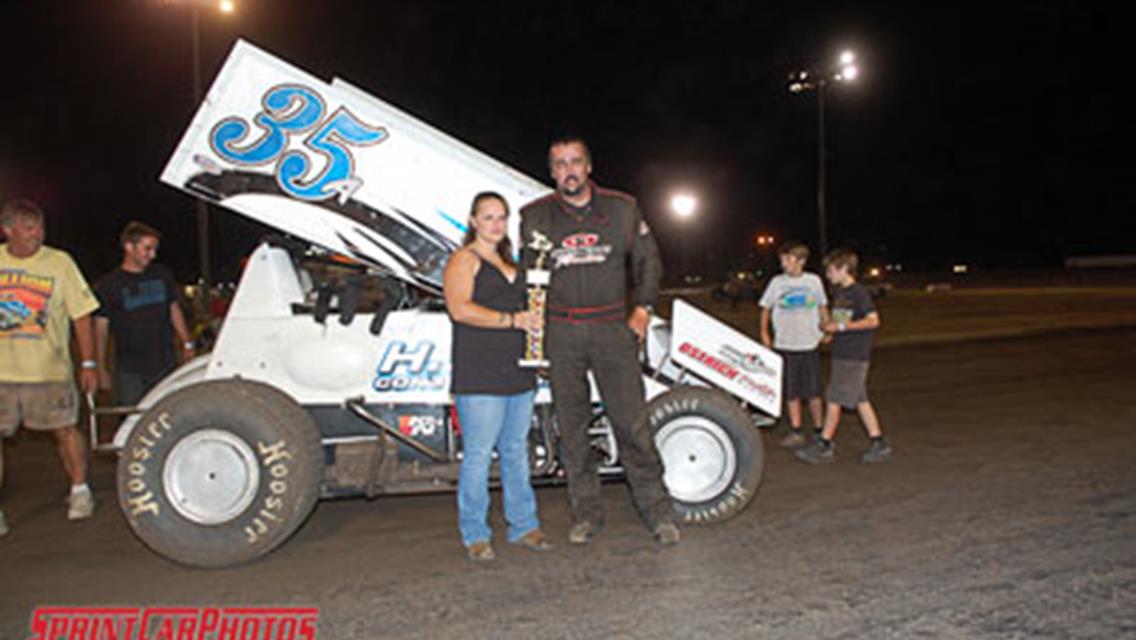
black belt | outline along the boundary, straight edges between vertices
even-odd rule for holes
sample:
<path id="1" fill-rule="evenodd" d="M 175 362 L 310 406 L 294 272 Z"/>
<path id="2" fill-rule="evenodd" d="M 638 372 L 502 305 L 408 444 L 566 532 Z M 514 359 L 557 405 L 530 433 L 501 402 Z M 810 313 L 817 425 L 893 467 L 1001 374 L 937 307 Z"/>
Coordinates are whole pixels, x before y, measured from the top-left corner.
<path id="1" fill-rule="evenodd" d="M 550 322 L 560 322 L 572 324 L 593 323 L 621 321 L 627 317 L 623 301 L 607 305 L 586 307 L 549 307 L 548 315 Z"/>

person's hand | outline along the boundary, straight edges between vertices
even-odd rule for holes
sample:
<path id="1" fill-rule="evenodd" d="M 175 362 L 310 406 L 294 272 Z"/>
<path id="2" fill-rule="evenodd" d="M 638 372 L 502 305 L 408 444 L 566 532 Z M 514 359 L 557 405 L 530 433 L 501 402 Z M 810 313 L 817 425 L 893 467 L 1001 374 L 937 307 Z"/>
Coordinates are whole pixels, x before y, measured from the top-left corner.
<path id="1" fill-rule="evenodd" d="M 100 367 L 97 369 L 98 381 L 98 387 L 100 390 L 109 391 L 112 389 L 112 379 L 108 370 L 104 367 Z"/>
<path id="2" fill-rule="evenodd" d="M 196 351 L 192 344 L 187 342 L 182 347 L 182 363 L 188 362 L 196 357 Z"/>
<path id="3" fill-rule="evenodd" d="M 641 343 L 645 338 L 646 332 L 649 320 L 649 313 L 645 307 L 637 306 L 633 311 L 627 321 L 627 325 L 637 337 Z"/>
<path id="4" fill-rule="evenodd" d="M 820 343 L 823 345 L 827 345 L 833 342 L 833 338 L 832 334 L 826 333 L 821 339 Z"/>
<path id="5" fill-rule="evenodd" d="M 830 322 L 823 323 L 820 325 L 820 329 L 827 334 L 833 334 L 838 332 L 839 328 L 838 324 L 830 321 Z"/>
<path id="6" fill-rule="evenodd" d="M 80 381 L 82 389 L 84 393 L 91 394 L 95 393 L 99 387 L 99 374 L 97 370 L 93 368 L 83 368 L 80 372 Z"/>
<path id="7" fill-rule="evenodd" d="M 543 329 L 544 321 L 543 315 L 533 311 L 520 311 L 513 314 L 513 327 L 524 330 L 531 334 L 539 333 Z"/>

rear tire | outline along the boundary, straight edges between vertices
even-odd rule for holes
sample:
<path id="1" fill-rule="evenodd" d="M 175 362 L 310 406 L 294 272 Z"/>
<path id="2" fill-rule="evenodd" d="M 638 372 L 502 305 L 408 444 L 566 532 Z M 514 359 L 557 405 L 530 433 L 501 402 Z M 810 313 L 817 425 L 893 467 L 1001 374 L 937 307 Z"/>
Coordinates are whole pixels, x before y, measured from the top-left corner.
<path id="1" fill-rule="evenodd" d="M 764 464 L 763 446 L 751 419 L 736 401 L 720 391 L 684 385 L 657 396 L 647 405 L 647 413 L 653 436 L 665 469 L 664 482 L 673 500 L 676 513 L 683 524 L 710 524 L 724 521 L 740 513 L 752 500 L 760 483 Z"/>
<path id="2" fill-rule="evenodd" d="M 150 549 L 175 562 L 198 567 L 223 567 L 250 561 L 275 549 L 295 531 L 313 510 L 322 477 L 322 451 L 317 424 L 303 408 L 278 390 L 261 383 L 232 379 L 199 383 L 180 390 L 158 402 L 139 421 L 127 441 L 118 463 L 118 490 L 120 506 L 132 530 Z"/>

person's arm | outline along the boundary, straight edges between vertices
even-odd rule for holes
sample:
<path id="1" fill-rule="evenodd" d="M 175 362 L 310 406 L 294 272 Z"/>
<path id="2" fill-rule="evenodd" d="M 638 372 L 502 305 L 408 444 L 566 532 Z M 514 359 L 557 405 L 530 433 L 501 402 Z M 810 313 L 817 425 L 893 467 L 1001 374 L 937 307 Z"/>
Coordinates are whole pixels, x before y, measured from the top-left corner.
<path id="1" fill-rule="evenodd" d="M 98 364 L 95 358 L 95 347 L 92 326 L 91 315 L 88 313 L 72 320 L 73 327 L 81 360 L 80 373 L 80 380 L 84 392 L 93 393 L 97 390 L 99 381 L 97 372 Z"/>
<path id="2" fill-rule="evenodd" d="M 521 329 L 536 331 L 542 325 L 542 319 L 531 311 L 509 312 L 496 311 L 473 302 L 474 281 L 481 262 L 469 250 L 458 250 L 451 255 L 443 275 L 444 298 L 447 310 L 454 321 L 481 328 L 500 329 Z"/>
<path id="3" fill-rule="evenodd" d="M 633 236 L 631 242 L 631 256 L 632 274 L 635 287 L 635 306 L 628 320 L 628 325 L 640 340 L 644 339 L 649 319 L 649 308 L 656 304 L 658 297 L 663 268 L 657 244 L 637 205 L 632 205 L 632 225 L 630 231 Z"/>
<path id="4" fill-rule="evenodd" d="M 854 303 L 864 311 L 864 316 L 856 320 L 851 320 L 845 323 L 835 323 L 830 321 L 825 325 L 824 330 L 831 333 L 838 333 L 848 331 L 860 331 L 877 329 L 881 325 L 879 315 L 866 291 L 863 291 L 864 299 L 858 300 Z"/>
<path id="5" fill-rule="evenodd" d="M 94 315 L 94 324 L 95 359 L 97 363 L 98 385 L 100 389 L 107 390 L 111 389 L 111 380 L 107 366 L 107 355 L 109 331 L 109 320 L 105 316 Z"/>
<path id="6" fill-rule="evenodd" d="M 181 306 L 176 299 L 170 305 L 170 321 L 181 347 L 183 362 L 187 362 L 196 356 L 195 345 L 188 330 L 188 326 Z"/>
<path id="7" fill-rule="evenodd" d="M 863 318 L 839 324 L 830 321 L 826 325 L 826 330 L 835 333 L 850 331 L 857 331 L 877 329 L 880 325 L 879 315 L 876 311 L 872 311 Z"/>
<path id="8" fill-rule="evenodd" d="M 777 296 L 776 287 L 776 278 L 772 278 L 766 286 L 758 303 L 761 310 L 759 323 L 760 337 L 762 344 L 768 348 L 772 348 L 772 340 L 770 331 L 771 325 L 771 310 L 776 301 Z"/>
<path id="9" fill-rule="evenodd" d="M 760 323 L 760 339 L 763 345 L 768 348 L 772 348 L 772 341 L 770 332 L 771 310 L 767 307 L 761 306 Z"/>

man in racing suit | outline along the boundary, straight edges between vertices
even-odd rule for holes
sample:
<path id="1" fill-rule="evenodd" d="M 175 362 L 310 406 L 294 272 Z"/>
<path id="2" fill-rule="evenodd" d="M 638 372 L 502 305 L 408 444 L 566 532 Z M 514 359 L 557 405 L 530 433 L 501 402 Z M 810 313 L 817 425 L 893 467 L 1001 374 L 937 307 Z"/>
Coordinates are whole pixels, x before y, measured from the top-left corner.
<path id="1" fill-rule="evenodd" d="M 645 415 L 644 389 L 637 345 L 645 336 L 651 306 L 657 299 L 661 269 L 658 249 L 633 197 L 597 186 L 589 179 L 591 167 L 590 153 L 583 139 L 568 137 L 555 140 L 549 147 L 550 172 L 556 184 L 556 192 L 521 208 L 521 236 L 525 265 L 531 267 L 537 255 L 530 246 L 536 230 L 552 242 L 545 266 L 551 269 L 545 342 L 554 405 L 558 415 L 573 524 L 568 537 L 572 544 L 587 544 L 604 523 L 595 455 L 587 432 L 592 415 L 587 372 L 592 371 L 614 432 L 635 505 L 650 530 L 662 544 L 677 544 L 680 535 L 672 519 L 671 500 L 662 482 L 662 467 Z M 628 262 L 635 285 L 634 307 L 629 316 L 625 305 Z"/>

